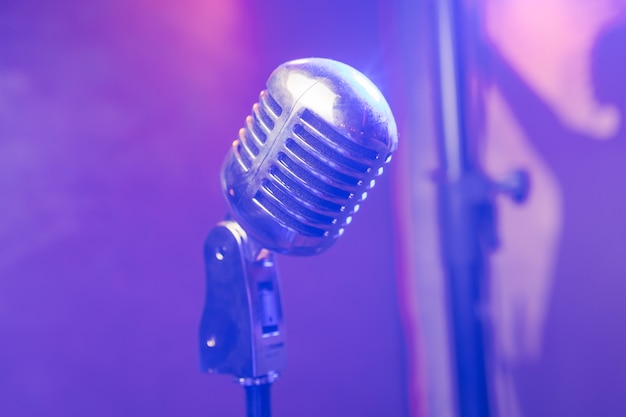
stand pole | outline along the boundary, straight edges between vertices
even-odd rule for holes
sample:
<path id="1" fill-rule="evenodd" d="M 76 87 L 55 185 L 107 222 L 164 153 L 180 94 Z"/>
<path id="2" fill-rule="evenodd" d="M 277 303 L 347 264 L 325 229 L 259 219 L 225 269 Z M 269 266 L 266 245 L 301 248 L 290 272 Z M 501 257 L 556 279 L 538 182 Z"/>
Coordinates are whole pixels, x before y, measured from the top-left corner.
<path id="1" fill-rule="evenodd" d="M 232 375 L 239 384 L 245 388 L 247 417 L 270 417 L 270 387 L 284 368 L 286 361 L 285 333 L 279 287 L 278 273 L 273 254 L 250 240 L 245 232 L 236 222 L 228 220 L 217 224 L 207 236 L 204 249 L 206 276 L 206 288 L 205 303 L 199 330 L 200 367 L 203 372 Z"/>
<path id="2" fill-rule="evenodd" d="M 271 385 L 270 383 L 264 383 L 262 384 L 245 386 L 246 399 L 247 417 L 270 417 L 271 415 L 270 389 Z"/>
<path id="3" fill-rule="evenodd" d="M 442 251 L 448 287 L 454 358 L 458 415 L 462 417 L 486 417 L 490 416 L 485 362 L 483 324 L 481 313 L 483 298 L 482 291 L 487 274 L 487 262 L 485 250 L 485 236 L 493 233 L 493 207 L 489 191 L 489 182 L 477 168 L 472 158 L 468 141 L 465 103 L 469 100 L 466 61 L 460 39 L 463 34 L 464 13 L 460 0 L 436 0 L 436 25 L 439 109 L 438 110 L 440 138 L 439 151 L 439 161 L 443 179 L 439 193 Z"/>

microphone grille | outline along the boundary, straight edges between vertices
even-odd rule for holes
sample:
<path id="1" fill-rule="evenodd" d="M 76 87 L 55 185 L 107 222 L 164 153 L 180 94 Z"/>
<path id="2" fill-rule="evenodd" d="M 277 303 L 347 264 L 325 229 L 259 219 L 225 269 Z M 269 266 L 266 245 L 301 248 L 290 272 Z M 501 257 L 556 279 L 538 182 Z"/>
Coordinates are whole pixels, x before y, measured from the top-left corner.
<path id="1" fill-rule="evenodd" d="M 262 91 L 231 150 L 232 157 L 227 156 L 222 172 L 222 184 L 235 218 L 249 234 L 263 246 L 277 252 L 302 255 L 318 254 L 340 237 L 372 187 L 398 145 L 395 122 L 386 102 L 378 90 L 361 74 L 344 64 L 329 60 L 314 58 L 290 62 L 279 67 L 270 77 L 267 90 Z"/>
<path id="2" fill-rule="evenodd" d="M 356 211 L 359 203 L 366 197 L 366 193 L 354 194 L 366 180 L 370 189 L 373 184 L 368 181 L 380 155 L 374 150 L 358 145 L 339 133 L 309 109 L 305 109 L 285 142 L 284 149 L 278 152 L 276 160 L 268 169 L 268 175 L 262 179 L 260 188 L 253 198 L 271 214 L 288 226 L 306 235 L 319 238 L 328 236 L 334 232 L 339 235 L 343 234 L 343 229 L 351 219 L 350 215 Z"/>
<path id="3" fill-rule="evenodd" d="M 261 149 L 267 141 L 268 136 L 274 128 L 277 120 L 282 114 L 282 108 L 274 99 L 267 90 L 263 90 L 259 97 L 259 102 L 253 105 L 252 114 L 246 118 L 245 125 L 239 132 L 238 141 L 238 145 L 236 149 L 236 157 L 241 165 L 246 171 L 250 170 L 253 161 L 259 154 Z"/>

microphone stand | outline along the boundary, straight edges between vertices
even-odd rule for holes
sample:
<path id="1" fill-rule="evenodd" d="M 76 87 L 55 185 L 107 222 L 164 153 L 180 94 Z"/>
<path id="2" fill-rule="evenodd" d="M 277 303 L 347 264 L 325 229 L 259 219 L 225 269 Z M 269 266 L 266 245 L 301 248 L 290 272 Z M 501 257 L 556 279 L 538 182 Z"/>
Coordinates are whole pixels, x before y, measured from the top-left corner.
<path id="1" fill-rule="evenodd" d="M 495 195 L 503 191 L 520 204 L 527 196 L 529 186 L 528 175 L 523 171 L 514 171 L 506 181 L 496 182 L 487 178 L 473 157 L 468 143 L 467 112 L 465 105 L 471 99 L 468 89 L 467 56 L 464 52 L 461 41 L 466 14 L 462 7 L 461 0 L 436 0 L 436 50 L 439 142 L 438 147 L 440 171 L 442 176 L 439 188 L 440 227 L 443 261 L 447 280 L 454 360 L 458 413 L 459 417 L 489 417 L 490 413 L 485 351 L 485 292 L 488 276 L 488 254 L 498 247 L 496 223 Z"/>
<path id="2" fill-rule="evenodd" d="M 270 384 L 268 383 L 258 385 L 251 385 L 245 386 L 246 394 L 246 399 L 247 417 L 271 417 L 270 404 Z"/>
<path id="3" fill-rule="evenodd" d="M 206 275 L 206 285 L 205 304 L 200 323 L 199 336 L 200 365 L 203 372 L 232 375 L 245 388 L 247 417 L 270 417 L 270 387 L 284 368 L 286 361 L 285 334 L 279 288 L 278 275 L 273 253 L 258 246 L 236 222 L 228 220 L 220 223 L 211 230 L 205 242 L 204 252 Z"/>

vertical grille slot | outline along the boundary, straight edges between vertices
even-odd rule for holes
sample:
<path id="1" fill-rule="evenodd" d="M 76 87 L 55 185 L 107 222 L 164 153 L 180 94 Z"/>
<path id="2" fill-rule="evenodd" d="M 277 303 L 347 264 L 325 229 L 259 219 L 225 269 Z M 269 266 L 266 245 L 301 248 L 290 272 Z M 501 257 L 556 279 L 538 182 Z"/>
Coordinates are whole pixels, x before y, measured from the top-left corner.
<path id="1" fill-rule="evenodd" d="M 340 149 L 345 149 L 352 155 L 359 158 L 373 161 L 379 159 L 380 157 L 379 153 L 375 150 L 365 147 L 350 140 L 342 135 L 326 122 L 309 110 L 305 109 L 300 117 L 302 121 L 318 132 L 323 137 L 335 145 Z"/>
<path id="2" fill-rule="evenodd" d="M 254 112 L 253 112 L 252 116 L 250 120 L 249 129 L 252 134 L 261 144 L 265 143 L 267 139 L 267 135 L 266 134 L 263 130 L 260 125 L 259 120 Z"/>
<path id="3" fill-rule="evenodd" d="M 316 237 L 323 237 L 326 232 L 322 229 L 317 227 L 311 226 L 299 221 L 273 201 L 273 199 L 266 196 L 261 191 L 257 191 L 254 197 L 254 200 L 263 207 L 281 222 L 292 229 L 309 236 Z"/>
<path id="4" fill-rule="evenodd" d="M 312 168 L 316 172 L 318 172 L 330 178 L 350 186 L 357 186 L 360 184 L 361 180 L 336 170 L 331 167 L 325 162 L 320 160 L 304 149 L 293 139 L 287 139 L 285 147 L 301 160 Z"/>
<path id="5" fill-rule="evenodd" d="M 255 106 L 252 111 L 255 111 L 255 115 L 265 128 L 268 132 L 274 129 L 274 122 L 269 116 L 265 110 L 263 106 Z"/>
<path id="6" fill-rule="evenodd" d="M 282 114 L 282 108 L 274 99 L 267 90 L 263 90 L 260 95 L 261 101 L 270 112 L 277 118 Z"/>
<path id="7" fill-rule="evenodd" d="M 252 156 L 255 157 L 259 154 L 259 147 L 255 144 L 255 140 L 251 137 L 250 132 L 246 129 L 241 129 L 239 133 L 239 140 L 242 145 L 249 150 Z"/>
<path id="8" fill-rule="evenodd" d="M 335 187 L 321 180 L 300 166 L 286 155 L 286 154 L 282 152 L 278 154 L 278 161 L 294 176 L 299 179 L 302 183 L 307 184 L 310 188 L 315 189 L 333 198 L 344 200 L 351 198 L 352 194 L 348 191 Z"/>
<path id="9" fill-rule="evenodd" d="M 241 143 L 238 140 L 235 149 L 235 151 L 236 157 L 245 169 L 246 171 L 250 169 L 251 165 L 251 159 L 247 152 L 243 147 Z"/>
<path id="10" fill-rule="evenodd" d="M 267 179 L 264 179 L 262 183 L 262 187 L 273 196 L 276 200 L 280 202 L 281 206 L 286 207 L 288 211 L 300 218 L 304 221 L 324 225 L 329 225 L 333 223 L 333 218 L 309 209 L 299 203 L 295 198 Z"/>
<path id="11" fill-rule="evenodd" d="M 332 148 L 322 141 L 300 124 L 296 124 L 293 130 L 296 136 L 318 152 L 322 156 L 351 171 L 361 174 L 367 173 L 369 166 L 343 155 Z"/>
<path id="12" fill-rule="evenodd" d="M 326 211 L 339 213 L 344 210 L 344 206 L 342 205 L 317 196 L 309 191 L 303 186 L 285 174 L 276 166 L 272 165 L 269 170 L 269 173 L 273 179 L 282 185 L 286 190 L 294 195 L 301 201 L 313 207 L 323 207 Z"/>

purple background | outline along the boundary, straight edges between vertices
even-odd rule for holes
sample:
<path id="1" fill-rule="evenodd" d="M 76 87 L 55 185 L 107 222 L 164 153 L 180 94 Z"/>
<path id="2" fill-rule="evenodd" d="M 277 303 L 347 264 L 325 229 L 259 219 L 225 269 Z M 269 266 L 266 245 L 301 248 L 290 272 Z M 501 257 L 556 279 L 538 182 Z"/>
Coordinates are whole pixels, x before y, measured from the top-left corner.
<path id="1" fill-rule="evenodd" d="M 341 60 L 364 71 L 385 91 L 383 48 L 378 31 L 377 1 L 342 2 L 234 1 L 92 1 L 24 2 L 6 0 L 0 4 L 0 416 L 239 416 L 244 414 L 243 390 L 226 377 L 200 374 L 195 343 L 204 290 L 202 243 L 207 231 L 227 213 L 217 182 L 221 161 L 272 69 L 286 60 L 309 56 L 322 56 Z M 401 416 L 407 414 L 404 347 L 396 299 L 390 187 L 391 176 L 384 177 L 343 238 L 329 251 L 315 258 L 279 258 L 288 335 L 289 367 L 272 392 L 276 416 Z"/>
<path id="2" fill-rule="evenodd" d="M 626 41 L 626 16 L 622 15 L 606 25 L 595 40 L 590 58 L 592 70 L 591 82 L 595 98 L 601 103 L 615 105 L 622 118 L 620 128 L 611 136 L 600 140 L 569 127 L 559 119 L 556 112 L 523 79 L 494 48 L 491 53 L 492 80 L 503 93 L 530 144 L 547 163 L 559 182 L 563 203 L 562 219 L 563 229 L 560 236 L 546 318 L 543 331 L 544 343 L 539 357 L 516 364 L 512 369 L 524 415 L 536 417 L 561 416 L 581 417 L 593 415 L 616 416 L 626 415 L 626 361 L 623 356 L 626 351 L 626 304 L 623 299 L 626 294 L 626 196 L 622 182 L 626 176 L 626 90 L 622 75 L 626 64 L 626 57 L 623 46 Z"/>
<path id="3" fill-rule="evenodd" d="M 0 416 L 244 416 L 244 391 L 227 377 L 199 373 L 196 336 L 204 295 L 202 244 L 207 232 L 227 213 L 218 182 L 221 162 L 271 71 L 286 60 L 310 56 L 332 57 L 356 67 L 372 79 L 388 97 L 403 136 L 396 159 L 340 242 L 322 255 L 308 258 L 279 257 L 288 335 L 288 369 L 273 388 L 275 416 L 404 416 L 425 411 L 423 370 L 428 367 L 416 331 L 431 318 L 414 314 L 414 271 L 438 268 L 438 258 L 427 259 L 436 242 L 414 225 L 434 224 L 425 207 L 408 208 L 426 188 L 434 192 L 428 168 L 416 160 L 433 158 L 432 109 L 428 107 L 430 40 L 427 2 L 242 0 L 23 1 L 5 0 L 0 3 Z M 545 346 L 538 359 L 514 365 L 511 370 L 524 416 L 614 416 L 626 414 L 625 320 L 626 230 L 623 179 L 626 174 L 624 128 L 603 146 L 563 125 L 553 111 L 494 47 L 487 45 L 484 55 L 488 78 L 502 93 L 533 148 L 554 173 L 564 194 L 564 224 L 544 332 Z M 592 56 L 594 86 L 598 100 L 615 104 L 624 118 L 626 107 L 624 79 L 626 25 L 622 20 L 599 37 Z M 422 234 L 423 253 L 411 241 L 399 248 L 395 242 Z M 434 341 L 441 358 L 446 347 Z"/>

